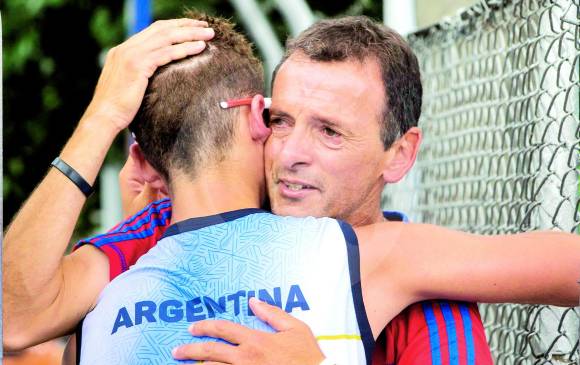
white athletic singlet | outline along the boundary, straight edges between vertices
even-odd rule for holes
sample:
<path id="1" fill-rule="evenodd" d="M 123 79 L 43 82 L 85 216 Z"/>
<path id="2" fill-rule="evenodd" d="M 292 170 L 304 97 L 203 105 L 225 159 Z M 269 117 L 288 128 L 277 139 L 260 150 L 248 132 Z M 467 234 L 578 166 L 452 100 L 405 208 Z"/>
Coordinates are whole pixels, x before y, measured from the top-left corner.
<path id="1" fill-rule="evenodd" d="M 343 364 L 369 364 L 374 341 L 363 305 L 360 281 L 358 244 L 353 230 L 348 224 L 331 219 L 280 217 L 259 209 L 244 209 L 207 217 L 193 218 L 170 226 L 161 240 L 129 270 L 112 281 L 103 291 L 94 310 L 87 315 L 82 326 L 80 362 L 84 364 L 165 364 L 180 363 L 171 357 L 171 350 L 178 345 L 215 339 L 193 337 L 186 330 L 192 322 L 207 319 L 225 319 L 256 329 L 273 332 L 271 328 L 255 317 L 249 309 L 248 301 L 251 296 L 276 305 L 309 325 L 324 353 L 330 360 Z"/>

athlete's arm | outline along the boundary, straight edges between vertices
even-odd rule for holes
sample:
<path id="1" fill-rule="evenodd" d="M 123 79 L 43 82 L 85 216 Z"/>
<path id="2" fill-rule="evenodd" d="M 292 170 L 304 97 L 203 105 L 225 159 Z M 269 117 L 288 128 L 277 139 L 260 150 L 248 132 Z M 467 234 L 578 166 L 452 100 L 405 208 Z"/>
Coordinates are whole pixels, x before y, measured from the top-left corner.
<path id="1" fill-rule="evenodd" d="M 542 303 L 557 305 L 576 306 L 580 289 L 577 282 L 580 277 L 580 236 L 558 232 L 534 232 L 510 235 L 487 236 L 475 235 L 426 224 L 402 224 L 388 222 L 356 229 L 361 248 L 363 288 L 371 299 L 382 293 L 396 289 L 392 299 L 397 305 L 433 298 L 445 298 L 470 301 L 493 302 Z M 371 312 L 384 313 L 387 309 L 376 307 L 371 303 Z M 380 300 L 372 300 L 380 306 Z M 365 289 L 365 276 L 368 284 Z"/>
<path id="2" fill-rule="evenodd" d="M 20 349 L 69 332 L 77 321 L 91 308 L 102 287 L 108 282 L 107 258 L 93 247 L 82 248 L 67 257 L 62 258 L 86 197 L 61 172 L 51 169 L 16 216 L 7 231 L 3 244 L 3 345 L 6 350 Z M 116 135 L 131 122 L 141 103 L 149 78 L 158 67 L 171 61 L 202 52 L 206 43 L 195 41 L 212 39 L 214 32 L 201 29 L 207 24 L 188 19 L 159 21 L 109 52 L 92 100 L 73 134 L 62 151 L 60 156 L 92 185 L 106 154 Z"/>

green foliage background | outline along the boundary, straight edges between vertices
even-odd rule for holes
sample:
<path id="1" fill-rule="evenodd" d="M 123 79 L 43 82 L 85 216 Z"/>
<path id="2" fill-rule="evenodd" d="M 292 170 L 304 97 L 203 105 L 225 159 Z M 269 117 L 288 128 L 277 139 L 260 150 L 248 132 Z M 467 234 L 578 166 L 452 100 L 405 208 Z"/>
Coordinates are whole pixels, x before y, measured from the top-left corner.
<path id="1" fill-rule="evenodd" d="M 123 41 L 125 37 L 124 1 L 116 0 L 3 0 L 1 6 L 3 25 L 4 129 L 3 133 L 4 161 L 3 189 L 4 205 L 4 228 L 45 174 L 51 161 L 56 157 L 75 127 L 90 100 L 100 72 L 100 61 L 109 48 Z M 234 9 L 227 0 L 214 0 L 179 1 L 174 0 L 153 0 L 154 20 L 178 17 L 186 6 L 234 19 L 238 23 Z M 310 6 L 319 18 L 347 14 L 365 14 L 379 19 L 382 10 L 380 1 L 363 0 L 355 1 L 350 0 L 324 1 L 309 1 Z M 98 185 L 97 194 L 87 201 L 85 210 L 77 226 L 78 235 L 90 234 L 98 225 Z M 282 42 L 287 37 L 288 31 L 280 14 L 276 11 L 272 0 L 260 1 Z M 107 159 L 122 161 L 124 157 L 123 138 L 119 139 Z"/>

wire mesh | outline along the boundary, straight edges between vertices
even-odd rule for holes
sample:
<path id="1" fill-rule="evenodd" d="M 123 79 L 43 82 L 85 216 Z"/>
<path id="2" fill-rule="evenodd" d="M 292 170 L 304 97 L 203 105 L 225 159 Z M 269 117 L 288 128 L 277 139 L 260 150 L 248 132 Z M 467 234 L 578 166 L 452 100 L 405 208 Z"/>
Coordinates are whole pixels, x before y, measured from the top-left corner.
<path id="1" fill-rule="evenodd" d="M 403 182 L 385 188 L 383 206 L 409 211 L 412 221 L 433 223 L 457 229 L 484 234 L 512 233 L 540 229 L 578 232 L 580 223 L 580 0 L 553 0 L 487 1 L 479 2 L 462 13 L 408 37 L 420 61 L 424 88 L 424 106 L 420 126 L 424 133 L 424 142 L 415 167 Z M 497 364 L 578 364 L 580 308 L 501 304 L 480 306 L 490 347 Z"/>

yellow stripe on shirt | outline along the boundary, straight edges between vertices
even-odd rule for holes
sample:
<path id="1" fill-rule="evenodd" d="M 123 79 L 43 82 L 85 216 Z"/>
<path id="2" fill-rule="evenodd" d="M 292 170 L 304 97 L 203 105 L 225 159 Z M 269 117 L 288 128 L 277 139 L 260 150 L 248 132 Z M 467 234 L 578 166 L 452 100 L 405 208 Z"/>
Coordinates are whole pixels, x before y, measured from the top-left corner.
<path id="1" fill-rule="evenodd" d="M 340 334 L 338 335 L 326 335 L 316 336 L 316 340 L 320 341 L 323 340 L 361 340 L 361 336 L 359 335 Z"/>

